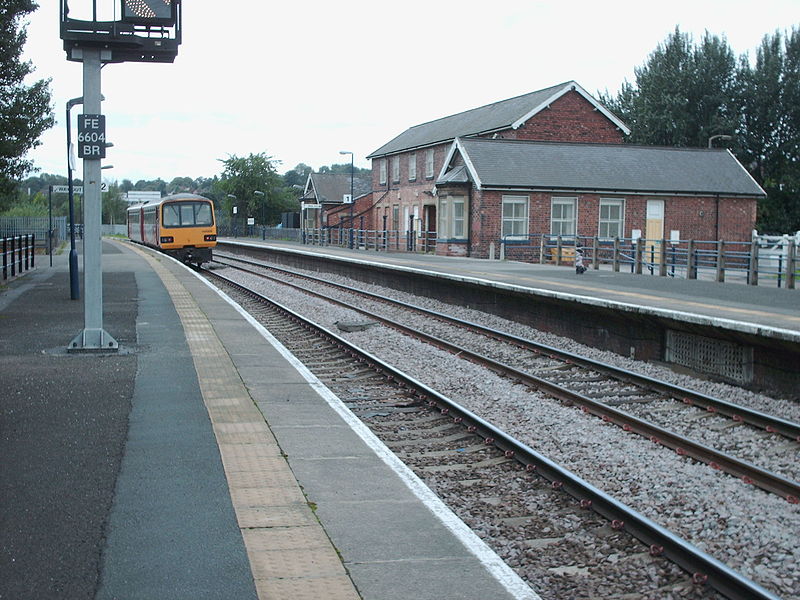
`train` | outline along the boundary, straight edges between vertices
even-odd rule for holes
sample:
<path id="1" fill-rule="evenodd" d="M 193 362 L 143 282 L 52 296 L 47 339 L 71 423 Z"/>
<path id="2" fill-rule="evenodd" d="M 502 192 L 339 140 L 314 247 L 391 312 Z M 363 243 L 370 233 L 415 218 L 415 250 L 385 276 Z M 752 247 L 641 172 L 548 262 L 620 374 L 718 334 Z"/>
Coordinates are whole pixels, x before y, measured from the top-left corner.
<path id="1" fill-rule="evenodd" d="M 128 236 L 131 241 L 155 248 L 185 263 L 200 265 L 212 260 L 212 250 L 217 244 L 217 233 L 213 201 L 200 195 L 185 193 L 178 193 L 130 207 L 127 211 L 127 226 Z"/>

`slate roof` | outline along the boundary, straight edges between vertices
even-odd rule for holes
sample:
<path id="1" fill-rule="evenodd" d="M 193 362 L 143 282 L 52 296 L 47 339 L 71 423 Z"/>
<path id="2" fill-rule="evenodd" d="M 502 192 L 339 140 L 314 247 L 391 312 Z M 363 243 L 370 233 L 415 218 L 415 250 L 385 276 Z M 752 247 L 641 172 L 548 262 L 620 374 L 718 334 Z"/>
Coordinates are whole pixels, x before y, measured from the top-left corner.
<path id="1" fill-rule="evenodd" d="M 403 151 L 450 141 L 458 137 L 480 134 L 517 127 L 564 94 L 572 90 L 577 91 L 625 132 L 630 133 L 626 125 L 604 107 L 573 80 L 547 88 L 421 124 L 410 128 L 366 157 L 374 158 Z"/>
<path id="2" fill-rule="evenodd" d="M 320 203 L 342 203 L 344 195 L 349 195 L 351 190 L 350 174 L 330 173 L 312 173 L 309 176 L 304 194 L 301 200 L 306 201 L 313 200 Z M 370 192 L 372 184 L 371 175 L 355 174 L 353 181 L 354 196 L 357 198 Z"/>
<path id="3" fill-rule="evenodd" d="M 688 194 L 713 194 L 756 197 L 765 196 L 765 192 L 728 150 L 637 146 L 629 145 L 563 143 L 466 138 L 456 140 L 450 153 L 461 152 L 471 180 L 480 188 L 494 187 L 589 191 Z M 445 171 L 436 184 L 441 185 L 459 175 L 460 166 Z"/>

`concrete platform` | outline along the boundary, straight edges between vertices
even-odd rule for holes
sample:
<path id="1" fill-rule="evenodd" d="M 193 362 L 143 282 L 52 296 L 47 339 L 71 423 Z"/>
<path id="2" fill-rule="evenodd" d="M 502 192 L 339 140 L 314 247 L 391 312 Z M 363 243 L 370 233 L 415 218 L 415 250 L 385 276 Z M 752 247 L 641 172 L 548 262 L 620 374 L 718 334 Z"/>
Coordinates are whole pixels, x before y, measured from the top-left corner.
<path id="1" fill-rule="evenodd" d="M 537 598 L 528 588 L 361 425 L 342 404 L 257 324 L 185 267 L 167 258 L 114 241 L 104 243 L 104 328 L 120 342 L 119 354 L 67 355 L 66 345 L 83 325 L 82 303 L 70 301 L 66 257 L 58 257 L 52 269 L 40 260 L 36 269 L 0 290 L 0 449 L 4 458 L 0 481 L 0 598 L 325 598 L 406 599 Z"/>

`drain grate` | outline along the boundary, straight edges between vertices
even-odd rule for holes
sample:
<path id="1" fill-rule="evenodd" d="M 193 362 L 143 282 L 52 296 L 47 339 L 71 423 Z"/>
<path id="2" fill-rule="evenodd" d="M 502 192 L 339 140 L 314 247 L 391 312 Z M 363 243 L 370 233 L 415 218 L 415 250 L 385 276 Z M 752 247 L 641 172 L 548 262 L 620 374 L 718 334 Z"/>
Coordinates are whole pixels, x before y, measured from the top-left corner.
<path id="1" fill-rule="evenodd" d="M 689 333 L 672 330 L 667 330 L 666 337 L 665 360 L 700 372 L 715 375 L 741 384 L 750 383 L 753 378 L 753 355 L 752 348 L 729 342 Z"/>

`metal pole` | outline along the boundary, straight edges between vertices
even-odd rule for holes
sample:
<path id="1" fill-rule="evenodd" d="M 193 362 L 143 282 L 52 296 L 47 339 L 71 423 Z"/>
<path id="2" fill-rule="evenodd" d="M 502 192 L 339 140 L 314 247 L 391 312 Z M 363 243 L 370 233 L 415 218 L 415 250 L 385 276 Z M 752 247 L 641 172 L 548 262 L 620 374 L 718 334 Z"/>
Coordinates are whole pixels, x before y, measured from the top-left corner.
<path id="1" fill-rule="evenodd" d="M 48 189 L 49 217 L 48 240 L 48 245 L 49 263 L 51 268 L 53 265 L 53 255 L 52 242 L 53 232 L 52 209 L 52 190 L 53 186 L 51 184 Z"/>
<path id="2" fill-rule="evenodd" d="M 75 300 L 80 299 L 80 286 L 78 268 L 78 259 L 75 240 L 75 221 L 74 198 L 71 157 L 71 124 L 70 113 L 72 106 L 72 101 L 67 103 L 66 113 L 67 143 L 68 183 L 69 215 L 70 241 L 69 266 L 70 278 L 70 299 Z"/>
<path id="3" fill-rule="evenodd" d="M 353 249 L 354 245 L 353 235 L 354 217 L 354 153 L 350 152 L 351 157 L 350 190 L 351 191 L 350 198 L 350 223 L 351 231 L 350 248 Z"/>
<path id="4" fill-rule="evenodd" d="M 118 351 L 118 342 L 103 329 L 102 251 L 101 209 L 101 158 L 84 158 L 84 271 L 85 287 L 84 310 L 84 330 L 72 341 L 68 350 L 79 351 Z M 85 114 L 101 114 L 101 64 L 99 48 L 83 48 L 83 105 Z"/>

